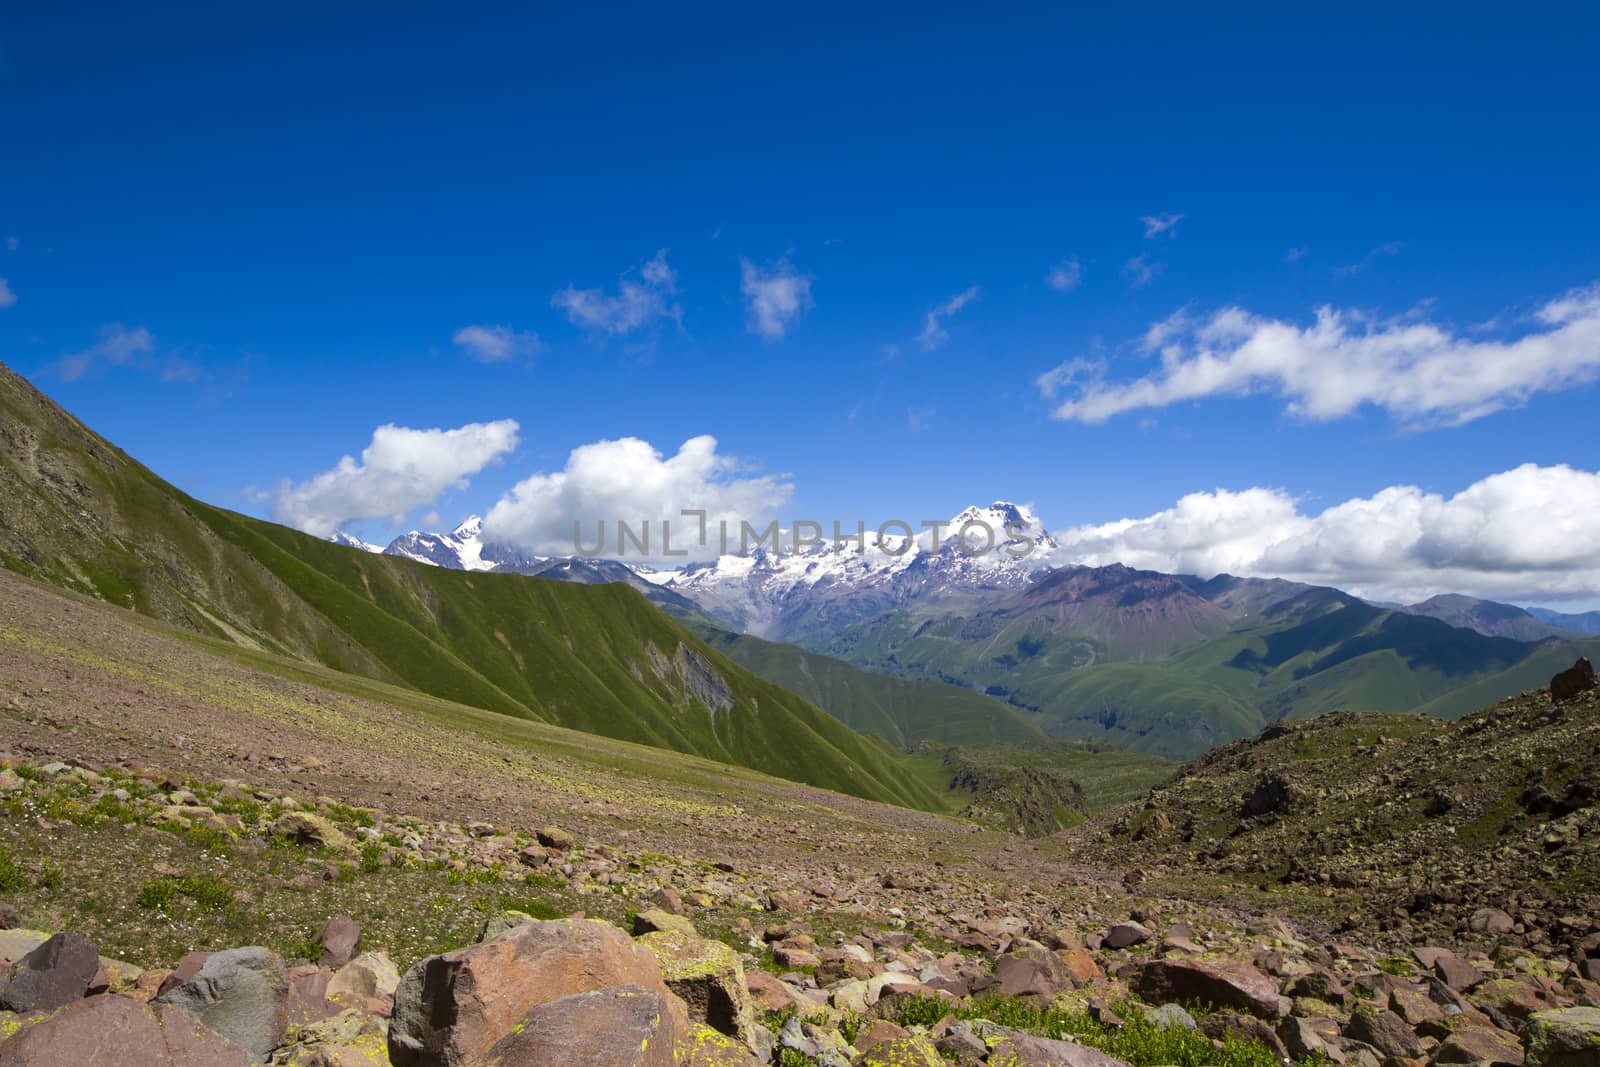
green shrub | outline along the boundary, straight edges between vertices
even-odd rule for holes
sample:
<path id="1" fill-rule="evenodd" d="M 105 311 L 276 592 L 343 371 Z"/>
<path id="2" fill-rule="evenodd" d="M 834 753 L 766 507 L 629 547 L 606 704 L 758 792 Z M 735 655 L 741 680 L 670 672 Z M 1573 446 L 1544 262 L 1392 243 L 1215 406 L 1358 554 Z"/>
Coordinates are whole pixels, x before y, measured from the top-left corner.
<path id="1" fill-rule="evenodd" d="M 64 881 L 64 873 L 60 867 L 52 863 L 46 862 L 42 868 L 38 880 L 38 887 L 49 890 L 54 890 L 60 888 Z"/>
<path id="2" fill-rule="evenodd" d="M 22 865 L 9 851 L 0 849 L 0 891 L 14 891 L 19 890 L 27 886 L 29 882 L 29 874 Z"/>
<path id="3" fill-rule="evenodd" d="M 189 897 L 200 907 L 206 910 L 225 912 L 232 907 L 234 898 L 233 890 L 226 882 L 212 875 L 193 875 L 179 878 L 174 883 L 178 891 Z"/>
<path id="4" fill-rule="evenodd" d="M 367 874 L 377 873 L 382 867 L 382 861 L 384 853 L 383 845 L 374 842 L 364 845 L 361 850 L 360 861 L 360 870 Z"/>

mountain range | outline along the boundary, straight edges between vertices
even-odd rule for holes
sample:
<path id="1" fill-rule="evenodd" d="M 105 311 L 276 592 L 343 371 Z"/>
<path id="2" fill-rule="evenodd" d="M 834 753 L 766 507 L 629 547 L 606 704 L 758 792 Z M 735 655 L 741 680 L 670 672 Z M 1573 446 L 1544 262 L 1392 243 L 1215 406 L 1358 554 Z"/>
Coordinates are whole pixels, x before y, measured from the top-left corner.
<path id="1" fill-rule="evenodd" d="M 1447 596 L 1395 610 L 1336 590 L 1277 579 L 1190 576 L 1066 563 L 1058 543 L 1026 507 L 1003 501 L 959 511 L 943 528 L 841 551 L 825 541 L 794 552 L 767 548 L 670 572 L 613 560 L 538 557 L 486 539 L 476 517 L 445 533 L 410 532 L 381 548 L 341 533 L 330 542 L 204 504 L 167 485 L 7 370 L 0 372 L 0 565 L 208 634 L 498 711 L 710 757 L 865 796 L 928 807 L 944 803 L 897 755 L 919 743 L 1036 745 L 1044 738 L 1094 741 L 1167 758 L 1186 758 L 1280 720 L 1348 709 L 1425 712 L 1449 718 L 1539 684 L 1581 654 L 1600 655 L 1600 639 L 1494 602 Z"/>
<path id="2" fill-rule="evenodd" d="M 1059 543 L 1026 507 L 999 501 L 953 515 L 946 532 L 974 523 L 1021 537 L 934 541 L 931 532 L 841 552 L 826 543 L 788 554 L 763 548 L 674 571 L 589 559 L 523 560 L 503 567 L 577 582 L 625 582 L 692 626 L 711 643 L 761 676 L 802 694 L 849 724 L 896 744 L 1025 739 L 1021 725 L 1060 740 L 1084 739 L 1181 760 L 1274 723 L 1338 710 L 1425 711 L 1448 719 L 1543 682 L 1563 665 L 1600 649 L 1592 635 L 1513 606 L 1454 594 L 1404 606 L 1374 604 L 1336 589 L 1277 579 L 1172 575 L 1114 565 L 1092 568 L 1065 563 Z M 407 534 L 383 551 L 414 554 L 418 544 L 460 546 L 429 561 L 464 569 L 513 552 L 478 544 L 482 525 L 470 519 L 450 535 Z M 914 692 L 887 688 L 889 679 L 938 688 Z M 1003 719 L 993 709 L 999 700 L 1014 713 Z"/>

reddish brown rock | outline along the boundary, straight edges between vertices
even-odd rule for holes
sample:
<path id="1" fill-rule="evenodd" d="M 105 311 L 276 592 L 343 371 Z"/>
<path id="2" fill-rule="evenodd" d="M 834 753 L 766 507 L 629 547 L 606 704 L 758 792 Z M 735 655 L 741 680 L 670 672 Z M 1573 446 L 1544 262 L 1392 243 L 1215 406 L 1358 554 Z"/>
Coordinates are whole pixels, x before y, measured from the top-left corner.
<path id="1" fill-rule="evenodd" d="M 1124 1062 L 1088 1046 L 1075 1043 L 1022 1035 L 1005 1037 L 995 1045 L 990 1054 L 989 1063 L 1003 1064 L 1007 1067 L 1128 1067 Z"/>
<path id="2" fill-rule="evenodd" d="M 746 976 L 747 987 L 750 994 L 754 1009 L 763 1014 L 785 1011 L 796 1006 L 797 1000 L 794 994 L 784 982 L 776 977 L 761 971 L 749 971 Z"/>
<path id="3" fill-rule="evenodd" d="M 1446 1038 L 1433 1053 L 1432 1062 L 1436 1064 L 1462 1065 L 1467 1064 L 1502 1064 L 1521 1065 L 1526 1057 L 1523 1047 L 1515 1035 L 1488 1027 L 1468 1027 L 1456 1031 Z"/>
<path id="4" fill-rule="evenodd" d="M 317 962 L 326 967 L 336 969 L 348 963 L 357 953 L 361 937 L 361 929 L 354 919 L 347 915 L 336 915 L 328 920 L 320 932 L 321 956 Z"/>
<path id="5" fill-rule="evenodd" d="M 1219 1040 L 1231 1038 L 1260 1043 L 1271 1049 L 1280 1060 L 1286 1060 L 1290 1058 L 1287 1048 L 1272 1027 L 1256 1017 L 1223 1012 L 1202 1016 L 1198 1022 L 1199 1029 L 1209 1037 Z"/>
<path id="6" fill-rule="evenodd" d="M 1049 1000 L 1061 991 L 1073 985 L 1073 978 L 1066 965 L 1055 953 L 1043 948 L 1020 949 L 996 960 L 993 973 L 1001 992 L 1008 996 L 1032 996 Z"/>
<path id="7" fill-rule="evenodd" d="M 423 960 L 406 972 L 396 992 L 388 1045 L 393 1067 L 448 1067 L 469 1062 L 490 1048 L 534 1008 L 562 998 L 629 984 L 658 995 L 679 1024 L 687 1030 L 686 1007 L 665 987 L 655 956 L 615 927 L 599 921 L 567 919 L 524 923 L 488 941 Z"/>
<path id="8" fill-rule="evenodd" d="M 1103 980 L 1105 975 L 1091 953 L 1080 947 L 1075 949 L 1059 950 L 1057 954 L 1074 983 L 1081 985 L 1091 982 Z"/>
<path id="9" fill-rule="evenodd" d="M 1344 1036 L 1371 1046 L 1387 1056 L 1402 1059 L 1415 1059 L 1421 1057 L 1424 1050 L 1418 1038 L 1405 1021 L 1392 1011 L 1377 1013 L 1361 1009 L 1354 1014 L 1344 1030 Z"/>
<path id="10" fill-rule="evenodd" d="M 26 1026 L 0 1045 L 0 1067 L 201 1067 L 247 1067 L 252 1061 L 248 1052 L 198 1023 L 175 1006 L 141 1003 L 121 996 L 102 996 L 74 1002 L 54 1014 Z"/>
<path id="11" fill-rule="evenodd" d="M 1207 1004 L 1216 1008 L 1232 1008 L 1270 1020 L 1282 1014 L 1282 1002 L 1273 980 L 1251 966 L 1237 963 L 1214 963 L 1197 960 L 1169 958 L 1151 961 L 1140 968 L 1134 977 L 1134 989 L 1149 1002 L 1155 1004 L 1174 1002 Z"/>
<path id="12" fill-rule="evenodd" d="M 480 1058 L 473 1062 L 476 1067 L 675 1067 L 675 1023 L 662 997 L 646 989 L 628 985 L 566 996 L 534 1007 Z"/>

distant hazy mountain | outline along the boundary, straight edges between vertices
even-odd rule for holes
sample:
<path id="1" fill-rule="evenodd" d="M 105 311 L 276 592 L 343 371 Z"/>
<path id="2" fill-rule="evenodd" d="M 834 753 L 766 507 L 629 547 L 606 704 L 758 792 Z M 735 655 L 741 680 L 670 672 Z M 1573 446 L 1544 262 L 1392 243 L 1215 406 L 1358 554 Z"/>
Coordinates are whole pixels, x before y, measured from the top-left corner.
<path id="1" fill-rule="evenodd" d="M 1570 638 L 1585 631 L 1578 627 L 1564 626 L 1515 606 L 1456 594 L 1444 594 L 1398 609 L 1410 614 L 1427 616 L 1489 636 L 1502 636 L 1521 641 L 1539 641 L 1548 638 Z"/>
<path id="2" fill-rule="evenodd" d="M 1529 613 L 1541 620 L 1571 630 L 1585 633 L 1600 634 L 1600 611 L 1572 614 L 1558 612 L 1543 608 L 1528 608 Z"/>

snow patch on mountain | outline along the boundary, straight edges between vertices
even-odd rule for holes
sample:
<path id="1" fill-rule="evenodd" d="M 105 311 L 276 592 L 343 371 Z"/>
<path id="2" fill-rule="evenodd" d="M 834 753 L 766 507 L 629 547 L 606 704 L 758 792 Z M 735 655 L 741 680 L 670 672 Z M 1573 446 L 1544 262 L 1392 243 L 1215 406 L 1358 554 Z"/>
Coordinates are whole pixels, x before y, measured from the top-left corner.
<path id="1" fill-rule="evenodd" d="M 880 539 L 869 529 L 863 546 L 852 539 L 836 545 L 826 533 L 823 541 L 788 553 L 760 548 L 743 555 L 724 555 L 712 563 L 687 567 L 659 582 L 698 603 L 706 611 L 756 634 L 779 635 L 799 616 L 824 610 L 843 623 L 915 600 L 987 589 L 1021 588 L 1058 562 L 1060 546 L 1031 511 L 1016 504 L 999 500 L 987 507 L 968 507 L 943 524 L 911 533 L 887 533 Z"/>

